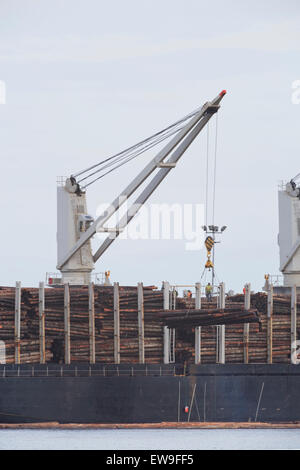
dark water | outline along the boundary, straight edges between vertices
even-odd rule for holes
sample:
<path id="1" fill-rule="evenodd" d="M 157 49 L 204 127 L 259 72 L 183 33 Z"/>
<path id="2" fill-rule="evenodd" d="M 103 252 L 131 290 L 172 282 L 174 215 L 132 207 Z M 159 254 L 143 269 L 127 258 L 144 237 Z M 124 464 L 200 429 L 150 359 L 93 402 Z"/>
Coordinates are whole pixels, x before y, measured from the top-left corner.
<path id="1" fill-rule="evenodd" d="M 139 450 L 166 449 L 178 450 L 219 449 L 300 449 L 300 429 L 276 430 L 278 429 L 264 430 L 198 430 L 194 429 L 188 430 L 165 430 L 158 429 L 154 430 L 0 430 L 0 449 L 31 449 L 36 450 L 40 449 L 55 450 L 61 449 L 88 450 L 102 449 L 107 450 L 130 450 L 135 449 Z"/>

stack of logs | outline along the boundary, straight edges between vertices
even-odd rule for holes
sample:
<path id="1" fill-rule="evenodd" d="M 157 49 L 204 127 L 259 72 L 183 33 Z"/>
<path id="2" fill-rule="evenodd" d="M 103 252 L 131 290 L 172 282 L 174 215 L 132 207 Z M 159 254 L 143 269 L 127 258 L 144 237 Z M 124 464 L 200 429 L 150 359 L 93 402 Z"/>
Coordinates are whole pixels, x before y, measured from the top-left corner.
<path id="1" fill-rule="evenodd" d="M 291 296 L 285 296 L 273 295 L 272 335 L 272 363 L 291 363 Z M 251 295 L 251 309 L 257 309 L 260 319 L 260 325 L 253 323 L 249 323 L 249 363 L 268 363 L 268 340 L 267 297 L 266 293 L 259 292 Z M 236 324 L 226 325 L 225 330 L 225 363 L 244 363 L 244 324 Z M 192 364 L 195 359 L 195 339 L 194 328 L 178 328 L 176 331 L 176 360 L 186 360 Z M 215 326 L 201 326 L 201 363 L 205 364 L 212 363 L 216 363 L 216 344 L 217 338 Z M 244 295 L 240 294 L 226 298 L 226 309 L 234 308 L 234 306 L 240 310 L 244 310 Z M 202 300 L 201 305 L 202 309 L 214 309 L 217 305 L 208 303 Z M 300 316 L 298 313 L 297 320 L 298 339 L 300 339 Z M 297 311 L 300 312 L 300 301 L 298 298 L 297 307 Z"/>
<path id="2" fill-rule="evenodd" d="M 114 322 L 113 287 L 107 286 L 95 286 L 94 290 L 95 320 L 95 340 L 96 362 L 110 363 L 114 362 Z M 45 292 L 45 316 L 46 362 L 62 363 L 64 359 L 64 288 L 47 288 Z M 89 361 L 89 328 L 88 305 L 88 287 L 70 287 L 70 309 L 71 313 L 70 322 L 71 361 L 76 362 Z M 39 344 L 39 291 L 35 288 L 21 288 L 21 363 L 36 363 L 40 361 Z M 119 287 L 120 303 L 120 354 L 121 362 L 138 362 L 139 358 L 138 347 L 137 298 L 137 287 Z M 145 327 L 144 331 L 145 341 L 145 360 L 150 363 L 160 363 L 163 356 L 163 334 L 162 327 L 157 317 L 157 312 L 163 308 L 163 292 L 152 287 L 143 287 Z M 0 287 L 0 340 L 5 341 L 6 351 L 6 363 L 13 363 L 15 359 L 14 346 L 15 288 Z"/>
<path id="3" fill-rule="evenodd" d="M 251 296 L 251 311 L 242 319 L 226 324 L 225 345 L 225 363 L 243 363 L 244 329 L 243 321 L 249 320 L 249 363 L 267 363 L 267 294 L 258 293 Z M 109 363 L 114 362 L 114 303 L 113 286 L 94 286 L 95 308 L 95 342 L 96 362 Z M 45 344 L 46 362 L 62 363 L 64 359 L 64 288 L 46 288 L 45 293 Z M 159 314 L 163 309 L 163 291 L 150 286 L 143 288 L 144 302 L 144 329 L 145 361 L 149 363 L 161 363 L 163 359 L 163 324 Z M 138 300 L 137 287 L 119 287 L 120 306 L 120 361 L 126 363 L 135 363 L 139 361 L 138 329 L 138 317 L 137 308 Z M 70 307 L 71 317 L 70 324 L 71 362 L 89 362 L 89 346 L 88 288 L 70 286 Z M 21 363 L 38 363 L 40 359 L 39 344 L 39 290 L 35 288 L 21 288 Z M 287 296 L 273 296 L 273 362 L 290 363 L 291 327 L 291 299 Z M 5 341 L 6 351 L 6 362 L 12 364 L 15 360 L 14 321 L 15 317 L 15 288 L 0 287 L 0 340 Z M 190 323 L 186 328 L 176 324 L 176 362 L 195 362 L 195 324 Z M 216 325 L 203 322 L 201 329 L 201 363 L 216 363 Z M 226 299 L 226 311 L 244 312 L 244 295 L 238 295 Z M 196 313 L 194 299 L 176 298 L 176 309 Z M 215 303 L 208 303 L 202 298 L 201 307 L 201 315 L 213 315 L 212 310 L 216 308 Z M 250 316 L 256 315 L 255 310 L 259 312 L 261 327 L 256 323 L 251 323 Z M 297 310 L 300 311 L 300 301 Z"/>
<path id="4" fill-rule="evenodd" d="M 38 306 L 38 289 L 22 289 L 21 302 L 21 333 L 20 337 L 21 341 L 22 363 L 38 363 L 40 359 L 39 346 Z M 0 340 L 5 342 L 6 362 L 13 363 L 15 359 L 15 343 L 14 339 L 15 329 L 15 288 L 9 287 L 0 287 Z M 46 343 L 46 360 L 51 361 L 53 357 L 51 351 L 51 340 L 47 338 Z"/>
<path id="5" fill-rule="evenodd" d="M 164 324 L 170 328 L 189 328 L 197 326 L 224 325 L 232 325 L 248 323 L 260 323 L 260 319 L 258 315 L 258 311 L 255 309 L 245 310 L 238 307 L 232 307 L 230 308 L 205 310 L 207 309 L 181 310 L 165 310 L 159 313 L 159 317 Z"/>
<path id="6" fill-rule="evenodd" d="M 272 351 L 273 363 L 290 363 L 291 337 L 291 296 L 273 295 L 273 312 L 272 327 L 273 331 L 272 338 Z M 260 312 L 261 322 L 261 331 L 258 331 L 254 334 L 252 325 L 250 325 L 249 348 L 249 362 L 254 363 L 262 363 L 267 362 L 267 294 L 259 292 L 255 294 L 251 295 L 251 308 L 255 308 Z M 237 295 L 230 298 L 230 301 L 239 304 L 243 303 L 244 295 Z M 297 329 L 300 334 L 300 318 L 298 314 L 297 323 Z M 300 312 L 300 301 L 298 298 L 297 305 L 297 311 Z M 239 338 L 242 342 L 242 331 Z"/>

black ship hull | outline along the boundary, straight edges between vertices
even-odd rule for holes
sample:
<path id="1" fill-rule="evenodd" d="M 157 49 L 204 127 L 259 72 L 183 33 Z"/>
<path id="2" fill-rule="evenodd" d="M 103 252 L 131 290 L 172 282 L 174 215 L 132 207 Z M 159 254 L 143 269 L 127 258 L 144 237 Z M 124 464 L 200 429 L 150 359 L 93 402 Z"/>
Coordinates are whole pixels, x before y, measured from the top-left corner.
<path id="1" fill-rule="evenodd" d="M 207 365 L 191 366 L 187 369 L 180 365 L 94 365 L 72 364 L 71 366 L 43 365 L 0 366 L 0 422 L 5 423 L 45 422 L 74 423 L 145 423 L 198 421 L 217 422 L 289 422 L 300 421 L 300 369 L 295 365 L 277 364 L 243 365 Z"/>

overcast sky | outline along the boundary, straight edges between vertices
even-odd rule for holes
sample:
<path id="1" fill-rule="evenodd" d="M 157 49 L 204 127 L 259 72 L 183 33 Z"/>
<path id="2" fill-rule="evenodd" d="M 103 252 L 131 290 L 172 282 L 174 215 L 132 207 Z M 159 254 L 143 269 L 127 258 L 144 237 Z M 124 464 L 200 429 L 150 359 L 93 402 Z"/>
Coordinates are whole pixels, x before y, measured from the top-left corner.
<path id="1" fill-rule="evenodd" d="M 25 285 L 34 285 L 44 279 L 46 271 L 56 271 L 56 177 L 84 168 L 132 144 L 171 123 L 214 97 L 224 88 L 228 91 L 219 114 L 219 136 L 215 223 L 229 226 L 216 250 L 216 269 L 218 278 L 226 282 L 226 287 L 240 292 L 245 282 L 251 282 L 255 289 L 261 289 L 264 273 L 278 274 L 279 259 L 277 241 L 278 224 L 277 203 L 277 185 L 280 180 L 288 180 L 300 172 L 299 146 L 300 105 L 292 104 L 292 83 L 300 78 L 300 4 L 298 0 L 205 1 L 201 0 L 104 1 L 98 0 L 0 0 L 0 79 L 6 83 L 6 104 L 0 105 L 1 205 L 0 285 L 12 285 L 19 279 Z M 97 264 L 96 271 L 111 270 L 113 280 L 125 284 L 159 284 L 163 279 L 173 283 L 192 283 L 200 279 L 205 261 L 205 250 L 186 252 L 184 241 L 117 240 Z M 206 135 L 204 131 L 149 201 L 171 203 L 205 203 Z M 149 159 L 148 155 L 91 187 L 87 195 L 89 213 L 95 215 L 99 203 L 111 201 Z M 213 135 L 215 121 L 211 125 Z"/>

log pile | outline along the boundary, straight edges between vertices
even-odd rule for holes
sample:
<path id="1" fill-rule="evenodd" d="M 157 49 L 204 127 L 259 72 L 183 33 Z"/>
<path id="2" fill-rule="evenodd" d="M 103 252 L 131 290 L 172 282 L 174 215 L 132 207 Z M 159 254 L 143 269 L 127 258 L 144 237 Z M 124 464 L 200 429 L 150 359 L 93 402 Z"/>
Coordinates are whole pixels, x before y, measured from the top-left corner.
<path id="1" fill-rule="evenodd" d="M 291 331 L 291 297 L 287 295 L 277 295 L 273 294 L 273 316 L 272 320 L 273 328 L 273 333 L 272 337 L 273 341 L 273 363 L 290 363 Z M 261 331 L 255 334 L 251 334 L 251 324 L 250 327 L 249 360 L 253 363 L 267 362 L 267 343 L 266 339 L 267 335 L 267 294 L 260 292 L 251 295 L 251 308 L 255 308 L 261 313 L 262 325 Z M 299 340 L 300 326 L 300 299 L 298 295 L 297 302 L 297 329 L 299 329 L 298 338 Z M 243 295 L 235 295 L 229 300 L 234 303 L 243 301 Z"/>
<path id="2" fill-rule="evenodd" d="M 272 363 L 290 363 L 291 335 L 291 296 L 285 296 L 273 295 L 273 307 L 272 326 L 273 330 L 272 339 L 273 344 L 272 351 Z M 260 318 L 260 325 L 259 329 L 255 323 L 250 323 L 249 328 L 249 363 L 267 363 L 267 294 L 260 292 L 251 295 L 251 310 L 254 309 L 258 311 Z M 244 340 L 244 328 L 242 324 L 236 324 L 232 325 L 226 325 L 225 346 L 225 363 L 243 363 L 244 358 L 243 354 Z M 216 363 L 216 326 L 202 326 L 201 331 L 201 363 Z M 176 343 L 176 351 L 190 361 L 194 361 L 194 330 L 186 331 L 177 328 L 176 333 L 178 339 Z M 235 306 L 241 310 L 244 310 L 244 295 L 240 294 L 226 299 L 226 308 L 231 308 Z M 297 308 L 298 313 L 297 318 L 298 339 L 300 339 L 300 300 L 298 295 Z M 212 304 L 207 304 L 202 300 L 201 307 L 207 308 L 211 311 L 216 307 Z"/>
<path id="3" fill-rule="evenodd" d="M 21 363 L 34 363 L 39 362 L 40 355 L 39 350 L 39 335 L 38 312 L 38 289 L 22 289 L 21 302 Z M 10 287 L 0 287 L 0 340 L 5 341 L 6 363 L 14 363 L 15 353 L 14 328 L 15 310 L 15 289 Z M 46 339 L 46 361 L 52 361 L 51 344 L 51 340 Z"/>
<path id="4" fill-rule="evenodd" d="M 213 325 L 226 325 L 225 347 L 226 355 L 226 362 L 243 362 L 243 323 L 251 323 L 260 324 L 260 320 L 256 308 L 249 311 L 243 310 L 239 307 L 232 306 L 224 310 L 220 309 L 207 309 L 183 311 L 167 311 L 159 313 L 162 322 L 171 328 L 176 328 L 176 358 L 182 361 L 194 362 L 195 357 L 194 348 L 195 340 L 194 338 L 195 326 L 201 326 L 201 363 L 216 363 L 216 327 Z M 256 326 L 255 330 L 260 329 Z"/>
<path id="5" fill-rule="evenodd" d="M 114 322 L 113 287 L 107 286 L 95 286 L 94 292 L 95 302 L 95 338 L 96 362 L 109 363 L 114 362 Z M 46 362 L 62 363 L 64 359 L 64 288 L 47 288 L 45 292 L 45 325 L 46 347 Z M 88 306 L 88 287 L 70 287 L 70 312 L 71 362 L 89 361 L 89 329 Z M 119 290 L 120 300 L 120 352 L 121 362 L 133 363 L 138 361 L 137 287 L 120 286 Z M 39 337 L 38 288 L 22 288 L 21 295 L 21 363 L 39 362 Z M 153 286 L 145 286 L 143 291 L 144 295 L 145 339 L 145 360 L 150 363 L 160 363 L 163 356 L 163 330 L 156 313 L 163 308 L 163 294 Z M 0 287 L 0 340 L 5 341 L 7 363 L 14 363 L 14 329 L 15 307 L 15 288 Z"/>
<path id="6" fill-rule="evenodd" d="M 226 324 L 225 347 L 225 360 L 229 363 L 243 363 L 244 329 L 244 322 L 250 323 L 249 348 L 249 363 L 267 363 L 267 296 L 264 292 L 251 295 L 251 310 L 246 312 L 244 308 L 244 295 L 237 295 L 226 299 L 226 308 L 223 313 L 217 309 L 216 301 L 209 303 L 202 299 L 201 310 L 195 310 L 195 299 L 176 298 L 176 311 L 163 311 L 163 292 L 153 287 L 144 287 L 145 349 L 145 360 L 149 363 L 161 363 L 163 359 L 163 324 L 161 319 L 168 320 L 167 325 L 176 328 L 176 362 L 194 362 L 195 334 L 195 326 L 201 326 L 201 363 L 216 363 L 216 325 Z M 113 287 L 95 286 L 95 330 L 96 362 L 114 363 L 114 320 Z M 45 293 L 45 315 L 46 361 L 60 363 L 64 362 L 64 288 L 46 288 Z M 88 288 L 70 286 L 70 312 L 71 362 L 89 362 Z M 138 362 L 138 336 L 137 287 L 119 286 L 120 302 L 120 354 L 121 362 L 128 363 Z M 21 363 L 39 363 L 39 301 L 37 288 L 21 288 Z M 291 329 L 290 308 L 291 297 L 273 295 L 273 362 L 290 363 L 290 333 Z M 0 287 L 0 340 L 5 341 L 7 363 L 14 363 L 14 347 L 15 288 L 7 287 Z M 298 327 L 300 333 L 300 314 L 298 314 Z M 298 312 L 300 312 L 300 299 L 298 299 Z M 257 323 L 257 310 L 261 323 Z"/>
<path id="7" fill-rule="evenodd" d="M 225 362 L 234 363 L 243 363 L 243 335 L 244 327 L 243 323 L 250 323 L 250 328 L 252 336 L 256 336 L 259 332 L 261 328 L 261 320 L 256 308 L 249 311 L 244 311 L 244 303 L 231 302 L 228 298 L 226 305 L 225 313 L 220 309 L 216 309 L 216 303 L 208 303 L 202 300 L 201 304 L 202 310 L 187 310 L 180 320 L 181 324 L 176 327 L 176 359 L 193 363 L 195 359 L 194 347 L 195 343 L 195 330 L 194 326 L 201 326 L 201 363 L 205 364 L 216 363 L 216 333 L 217 329 L 215 325 L 226 324 L 225 347 Z M 168 322 L 170 327 L 176 325 L 176 321 L 172 322 Z M 188 328 L 183 325 L 188 326 L 188 322 L 192 327 Z M 229 315 L 227 320 L 225 315 Z M 164 318 L 164 312 L 161 317 Z M 170 312 L 171 316 L 172 320 L 172 312 Z"/>

